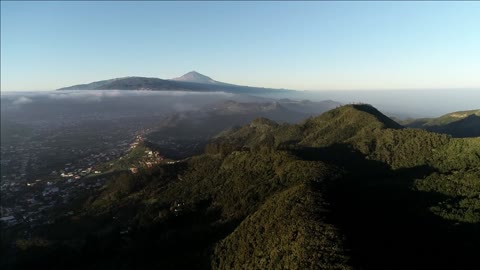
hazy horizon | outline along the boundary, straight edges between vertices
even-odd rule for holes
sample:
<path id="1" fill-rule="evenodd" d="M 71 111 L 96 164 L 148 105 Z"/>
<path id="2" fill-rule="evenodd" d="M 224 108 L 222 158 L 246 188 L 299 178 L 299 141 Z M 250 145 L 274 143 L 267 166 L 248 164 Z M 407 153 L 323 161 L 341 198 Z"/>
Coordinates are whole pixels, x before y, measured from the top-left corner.
<path id="1" fill-rule="evenodd" d="M 41 97 L 47 97 L 57 101 L 66 100 L 78 100 L 84 102 L 96 102 L 105 98 L 109 98 L 123 96 L 127 97 L 146 96 L 191 96 L 195 97 L 208 96 L 222 96 L 226 99 L 254 99 L 262 100 L 262 97 L 272 100 L 277 100 L 283 98 L 287 98 L 295 100 L 305 100 L 318 101 L 331 100 L 339 102 L 343 104 L 356 103 L 367 103 L 372 105 L 388 115 L 400 118 L 438 117 L 451 112 L 479 109 L 478 100 L 480 100 L 480 91 L 473 89 L 462 89 L 444 90 L 440 91 L 429 89 L 419 89 L 415 90 L 387 90 L 383 91 L 375 90 L 354 90 L 304 91 L 258 95 L 239 95 L 231 93 L 222 92 L 168 91 L 110 90 L 87 90 L 49 91 L 1 91 L 2 99 L 9 98 L 15 98 L 14 103 L 19 105 L 28 104 L 33 102 L 32 98 Z"/>

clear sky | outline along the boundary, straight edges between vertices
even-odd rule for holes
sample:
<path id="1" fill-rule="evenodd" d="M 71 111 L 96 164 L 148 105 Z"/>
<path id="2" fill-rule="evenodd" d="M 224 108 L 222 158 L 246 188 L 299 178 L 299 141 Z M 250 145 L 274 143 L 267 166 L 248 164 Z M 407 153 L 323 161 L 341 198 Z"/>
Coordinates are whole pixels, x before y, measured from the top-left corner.
<path id="1" fill-rule="evenodd" d="M 454 88 L 480 88 L 480 2 L 176 2 L 2 2 L 1 8 L 1 91 L 30 90 L 47 90 L 80 83 L 125 76 L 143 76 L 165 78 L 177 77 L 192 69 L 218 80 L 237 84 L 305 90 Z"/>

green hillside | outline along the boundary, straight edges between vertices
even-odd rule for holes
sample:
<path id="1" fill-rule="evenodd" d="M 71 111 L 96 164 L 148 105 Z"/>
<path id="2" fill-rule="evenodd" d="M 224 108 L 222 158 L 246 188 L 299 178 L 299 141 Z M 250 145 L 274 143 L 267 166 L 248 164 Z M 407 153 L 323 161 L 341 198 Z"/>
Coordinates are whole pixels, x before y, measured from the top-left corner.
<path id="1" fill-rule="evenodd" d="M 64 219 L 37 231 L 37 236 L 48 243 L 47 247 L 19 251 L 16 255 L 27 268 L 38 263 L 37 253 L 47 257 L 62 255 L 64 259 L 48 268 L 71 268 L 132 269 L 357 269 L 477 269 L 480 246 L 480 138 L 459 139 L 418 129 L 404 128 L 369 105 L 346 105 L 295 125 L 279 124 L 262 117 L 243 127 L 222 132 L 206 148 L 204 154 L 171 164 L 161 164 L 140 173 L 117 176 L 100 192 L 90 196 L 76 216 Z"/>
<path id="2" fill-rule="evenodd" d="M 304 185 L 299 185 L 281 192 L 268 199 L 256 212 L 249 216 L 227 237 L 216 246 L 214 253 L 213 269 L 220 269 L 352 269 L 349 265 L 349 259 L 342 244 L 344 240 L 341 234 L 335 226 L 325 221 L 325 215 L 326 211 L 325 202 L 318 192 L 313 191 L 311 187 Z"/>
<path id="3" fill-rule="evenodd" d="M 450 124 L 451 123 L 457 121 L 461 119 L 464 119 L 472 115 L 480 116 L 480 110 L 471 110 L 467 111 L 460 111 L 446 114 L 440 117 L 429 120 L 426 124 L 428 126 L 434 126 Z"/>
<path id="4" fill-rule="evenodd" d="M 437 118 L 410 119 L 401 122 L 401 124 L 407 127 L 415 128 L 419 128 L 434 132 L 448 134 L 454 137 L 480 137 L 480 110 L 471 110 L 469 111 L 462 111 L 450 113 Z"/>

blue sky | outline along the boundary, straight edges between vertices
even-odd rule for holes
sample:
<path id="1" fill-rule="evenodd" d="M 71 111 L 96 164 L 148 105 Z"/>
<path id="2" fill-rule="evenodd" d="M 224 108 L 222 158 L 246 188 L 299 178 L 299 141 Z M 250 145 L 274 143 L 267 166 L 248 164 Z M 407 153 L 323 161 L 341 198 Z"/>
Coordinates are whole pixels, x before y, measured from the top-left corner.
<path id="1" fill-rule="evenodd" d="M 177 2 L 1 2 L 1 91 L 30 90 L 47 90 L 69 85 L 123 76 L 141 76 L 172 78 L 192 70 L 208 75 L 218 80 L 237 84 L 305 90 L 372 89 L 477 88 L 480 84 L 480 2 Z"/>

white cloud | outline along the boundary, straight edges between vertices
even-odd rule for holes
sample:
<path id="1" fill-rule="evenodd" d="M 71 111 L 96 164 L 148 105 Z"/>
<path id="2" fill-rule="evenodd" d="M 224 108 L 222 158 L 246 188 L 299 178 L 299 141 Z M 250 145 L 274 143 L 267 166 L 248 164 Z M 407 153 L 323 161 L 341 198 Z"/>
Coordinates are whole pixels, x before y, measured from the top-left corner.
<path id="1" fill-rule="evenodd" d="M 24 96 L 22 96 L 18 98 L 13 101 L 12 104 L 16 105 L 20 105 L 32 103 L 33 101 L 32 99 Z"/>

